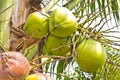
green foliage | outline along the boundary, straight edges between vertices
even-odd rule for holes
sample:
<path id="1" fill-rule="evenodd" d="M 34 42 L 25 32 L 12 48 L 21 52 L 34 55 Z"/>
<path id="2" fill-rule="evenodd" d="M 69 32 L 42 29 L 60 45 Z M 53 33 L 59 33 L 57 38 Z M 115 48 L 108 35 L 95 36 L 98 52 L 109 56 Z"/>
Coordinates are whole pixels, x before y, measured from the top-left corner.
<path id="1" fill-rule="evenodd" d="M 24 54 L 29 61 L 33 58 L 38 48 L 38 44 L 35 44 L 31 46 L 27 48 L 26 47 Z"/>
<path id="2" fill-rule="evenodd" d="M 5 47 L 4 49 L 6 50 L 7 47 L 8 50 L 9 46 L 9 25 L 10 19 L 12 8 L 13 5 L 12 0 L 0 0 L 0 47 Z"/>

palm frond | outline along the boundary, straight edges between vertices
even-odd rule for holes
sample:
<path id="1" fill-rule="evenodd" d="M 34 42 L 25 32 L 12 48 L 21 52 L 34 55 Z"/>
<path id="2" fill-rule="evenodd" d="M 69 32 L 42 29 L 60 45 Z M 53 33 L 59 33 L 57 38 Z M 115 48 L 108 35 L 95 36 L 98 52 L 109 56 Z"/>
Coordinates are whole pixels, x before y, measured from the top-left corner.
<path id="1" fill-rule="evenodd" d="M 1 0 L 0 3 L 0 45 L 1 43 L 0 47 L 2 47 L 4 45 L 5 50 L 8 50 L 9 46 L 9 31 L 10 33 L 9 28 L 10 28 L 9 25 L 11 13 L 13 4 L 13 1 L 11 0 L 3 0 L 5 1 Z"/>

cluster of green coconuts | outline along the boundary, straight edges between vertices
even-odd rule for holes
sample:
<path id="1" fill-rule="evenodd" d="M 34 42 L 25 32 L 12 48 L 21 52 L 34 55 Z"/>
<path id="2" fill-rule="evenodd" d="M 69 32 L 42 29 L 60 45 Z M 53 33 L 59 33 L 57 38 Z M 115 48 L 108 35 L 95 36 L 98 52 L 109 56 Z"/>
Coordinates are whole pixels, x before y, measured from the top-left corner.
<path id="1" fill-rule="evenodd" d="M 27 34 L 32 37 L 38 39 L 40 39 L 46 36 L 47 34 L 47 39 L 44 40 L 44 46 L 43 44 L 42 54 L 45 55 L 51 55 L 66 56 L 70 52 L 72 48 L 71 47 L 71 41 L 70 37 L 77 31 L 78 25 L 77 19 L 72 12 L 68 9 L 64 7 L 60 7 L 58 8 L 57 8 L 50 13 L 50 15 L 49 15 L 45 13 L 38 12 L 34 12 L 29 15 L 23 28 L 23 29 L 26 33 Z M 77 46 L 76 47 L 76 52 L 75 57 L 76 61 L 82 70 L 86 72 L 91 73 L 95 72 L 105 63 L 106 59 L 106 52 L 102 44 L 99 42 L 89 38 L 90 39 L 85 39 Z"/>
<path id="2" fill-rule="evenodd" d="M 44 42 L 43 51 L 42 49 L 42 54 L 60 55 L 63 56 L 61 55 L 66 55 L 70 50 L 70 44 L 71 42 L 69 36 L 71 36 L 71 34 L 72 34 L 77 30 L 77 26 L 78 26 L 77 20 L 70 10 L 64 7 L 60 7 L 56 9 L 49 15 L 51 16 L 47 16 L 47 14 L 38 12 L 35 12 L 29 15 L 25 24 L 23 28 L 23 29 L 26 33 L 34 38 L 39 39 L 43 38 L 44 37 L 48 34 L 48 36 L 46 40 Z"/>
<path id="3" fill-rule="evenodd" d="M 42 54 L 45 55 L 53 55 L 66 56 L 70 54 L 68 54 L 71 50 L 71 40 L 72 34 L 76 32 L 77 30 L 78 24 L 77 20 L 70 10 L 64 7 L 60 7 L 56 9 L 50 14 L 50 17 L 48 14 L 37 12 L 33 12 L 33 13 L 29 15 L 23 28 L 24 31 L 30 36 L 36 39 L 40 39 L 46 36 L 47 34 L 47 39 L 44 40 L 44 44 L 42 50 Z M 0 54 L 0 80 L 52 80 L 50 77 L 45 74 L 41 73 L 37 73 L 29 75 L 28 76 L 30 67 L 29 61 L 22 54 L 22 53 L 14 51 L 7 51 L 9 52 L 4 52 Z M 105 63 L 106 59 L 106 52 L 102 44 L 99 42 L 89 38 L 90 39 L 85 39 L 80 42 L 75 48 L 75 57 L 76 61 L 82 70 L 86 72 L 91 73 L 95 72 Z"/>

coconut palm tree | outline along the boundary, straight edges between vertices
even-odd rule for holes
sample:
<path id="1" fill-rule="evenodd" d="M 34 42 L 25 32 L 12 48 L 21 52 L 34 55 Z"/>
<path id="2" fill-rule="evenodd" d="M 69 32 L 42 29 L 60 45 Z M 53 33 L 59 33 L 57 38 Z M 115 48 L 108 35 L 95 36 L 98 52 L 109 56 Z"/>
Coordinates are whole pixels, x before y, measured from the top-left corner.
<path id="1" fill-rule="evenodd" d="M 55 80 L 119 80 L 120 78 L 119 69 L 120 71 L 120 50 L 120 41 L 120 33 L 119 29 L 120 25 L 119 26 L 120 16 L 120 0 L 0 0 L 0 52 L 9 51 L 13 50 L 16 51 L 22 52 L 26 57 L 29 61 L 32 67 L 30 71 L 30 74 L 37 72 L 45 73 L 49 75 Z M 25 23 L 28 16 L 32 13 L 36 11 L 47 13 L 49 18 L 49 16 L 53 10 L 57 8 L 58 7 L 65 7 L 69 9 L 74 15 L 77 18 L 78 24 L 77 32 L 70 36 L 72 41 L 70 45 L 71 45 L 72 48 L 70 52 L 69 51 L 69 56 L 60 56 L 46 55 L 42 55 L 42 49 L 47 36 L 41 39 L 36 39 L 31 36 L 29 36 L 24 32 L 23 27 Z M 95 39 L 101 43 L 104 47 L 106 49 L 107 57 L 105 64 L 95 72 L 93 73 L 88 73 L 82 70 L 78 65 L 74 57 L 76 52 L 75 49 L 77 44 L 74 43 L 78 42 L 79 43 L 83 37 L 90 37 Z"/>

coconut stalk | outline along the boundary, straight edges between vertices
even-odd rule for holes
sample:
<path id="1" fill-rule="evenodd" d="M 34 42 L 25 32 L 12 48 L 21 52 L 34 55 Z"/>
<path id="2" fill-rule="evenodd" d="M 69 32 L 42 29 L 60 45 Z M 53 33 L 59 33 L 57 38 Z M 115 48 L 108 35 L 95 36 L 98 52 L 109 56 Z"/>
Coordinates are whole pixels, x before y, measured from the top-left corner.
<path id="1" fill-rule="evenodd" d="M 9 32 L 10 34 L 9 25 L 11 13 L 12 12 L 13 0 L 0 0 L 0 49 L 1 47 L 4 51 L 8 49 L 9 47 Z"/>

